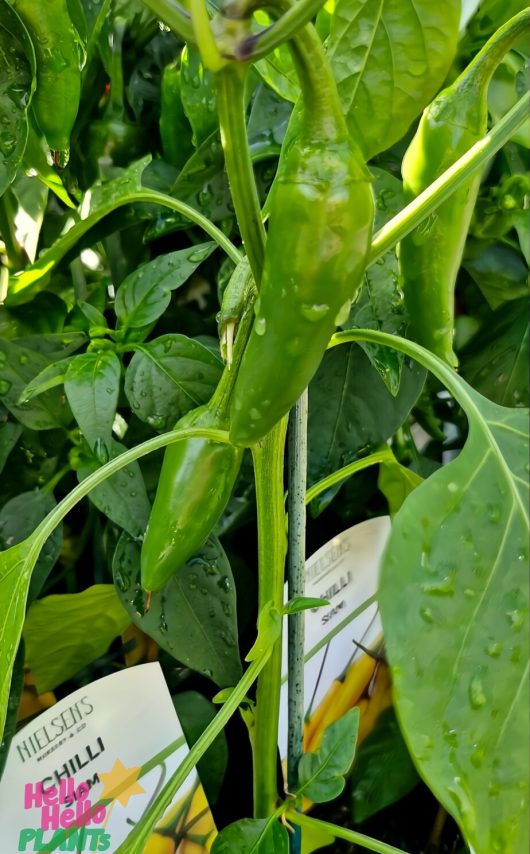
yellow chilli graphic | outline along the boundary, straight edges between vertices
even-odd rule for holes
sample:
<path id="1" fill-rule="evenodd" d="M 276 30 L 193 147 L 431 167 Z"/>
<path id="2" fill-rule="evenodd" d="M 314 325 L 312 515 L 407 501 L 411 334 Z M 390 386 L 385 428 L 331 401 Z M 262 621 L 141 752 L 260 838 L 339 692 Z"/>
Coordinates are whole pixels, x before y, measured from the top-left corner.
<path id="1" fill-rule="evenodd" d="M 175 804 L 166 813 L 151 835 L 144 850 L 144 854 L 209 854 L 217 832 L 202 785 L 198 782 L 195 787 L 188 792 Z"/>

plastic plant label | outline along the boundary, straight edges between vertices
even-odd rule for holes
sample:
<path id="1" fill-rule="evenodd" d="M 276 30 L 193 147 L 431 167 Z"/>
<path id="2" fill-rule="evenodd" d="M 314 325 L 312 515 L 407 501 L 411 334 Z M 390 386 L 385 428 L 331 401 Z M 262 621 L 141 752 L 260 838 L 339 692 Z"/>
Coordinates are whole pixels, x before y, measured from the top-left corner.
<path id="1" fill-rule="evenodd" d="M 96 681 L 74 692 L 32 720 L 13 739 L 0 788 L 0 851 L 7 853 L 42 851 L 115 851 L 126 838 L 164 784 L 186 756 L 188 748 L 159 664 L 150 663 L 129 668 Z M 195 833 L 209 841 L 216 832 L 198 777 L 195 770 L 184 783 L 159 826 L 165 834 L 154 834 L 161 840 L 174 837 L 176 853 L 184 850 L 187 835 Z M 201 828 L 194 828 L 194 816 Z"/>
<path id="2" fill-rule="evenodd" d="M 305 750 L 309 750 L 317 744 L 325 726 L 335 719 L 333 712 L 344 706 L 344 711 L 355 705 L 356 693 L 363 680 L 369 682 L 376 663 L 357 644 L 369 649 L 381 634 L 381 626 L 375 597 L 377 589 L 379 565 L 390 531 L 390 517 L 384 516 L 375 518 L 351 527 L 329 541 L 307 560 L 305 596 L 324 600 L 330 604 L 305 610 L 304 676 Z M 283 639 L 282 682 L 280 714 L 279 741 L 281 756 L 287 755 L 287 618 L 285 618 Z M 345 698 L 345 690 L 351 691 Z"/>

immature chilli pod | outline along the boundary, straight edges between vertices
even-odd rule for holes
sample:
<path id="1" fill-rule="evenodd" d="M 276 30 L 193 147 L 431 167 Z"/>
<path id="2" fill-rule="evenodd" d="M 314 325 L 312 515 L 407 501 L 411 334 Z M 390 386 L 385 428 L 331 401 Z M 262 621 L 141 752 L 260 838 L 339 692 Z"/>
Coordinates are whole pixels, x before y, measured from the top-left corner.
<path id="1" fill-rule="evenodd" d="M 262 438 L 294 404 L 315 373 L 336 325 L 345 318 L 361 283 L 370 244 L 374 209 L 370 177 L 357 146 L 348 133 L 335 84 L 319 39 L 312 27 L 307 26 L 290 43 L 302 91 L 301 107 L 296 110 L 282 150 L 277 175 L 271 193 L 270 220 L 260 292 L 255 307 L 255 319 L 236 382 L 232 401 L 230 438 L 234 443 L 247 446 Z"/>
<path id="2" fill-rule="evenodd" d="M 222 444 L 199 438 L 191 438 L 169 445 L 165 452 L 156 494 L 141 551 L 141 582 L 144 590 L 155 591 L 161 588 L 204 543 L 219 519 L 229 500 L 241 465 L 243 450 L 231 444 Z M 250 304 L 242 316 L 231 362 L 225 369 L 218 386 L 210 402 L 184 415 L 176 425 L 176 429 L 197 426 L 228 430 L 228 406 L 243 347 L 252 318 L 252 309 Z M 248 264 L 244 261 L 235 271 L 232 278 L 238 291 L 241 278 L 247 282 L 249 275 Z M 233 288 L 229 285 L 227 289 L 230 295 Z"/>
<path id="3" fill-rule="evenodd" d="M 477 172 L 442 203 L 431 217 L 400 242 L 398 251 L 402 285 L 409 314 L 411 334 L 417 341 L 454 367 L 459 363 L 453 349 L 454 321 L 454 289 L 481 180 L 481 173 Z M 491 77 L 507 52 L 519 38 L 530 30 L 530 8 L 526 8 L 500 28 L 484 46 L 471 63 L 453 83 L 441 92 L 424 112 L 417 131 L 405 155 L 402 166 L 405 193 L 409 200 L 415 198 L 486 133 L 488 117 L 487 92 Z"/>
<path id="4" fill-rule="evenodd" d="M 36 119 L 58 165 L 65 165 L 69 157 L 70 136 L 78 111 L 81 87 L 81 68 L 83 57 L 83 50 L 80 37 L 70 17 L 67 0 L 12 0 L 12 5 L 28 29 L 34 45 L 37 63 L 37 87 L 32 103 Z"/>

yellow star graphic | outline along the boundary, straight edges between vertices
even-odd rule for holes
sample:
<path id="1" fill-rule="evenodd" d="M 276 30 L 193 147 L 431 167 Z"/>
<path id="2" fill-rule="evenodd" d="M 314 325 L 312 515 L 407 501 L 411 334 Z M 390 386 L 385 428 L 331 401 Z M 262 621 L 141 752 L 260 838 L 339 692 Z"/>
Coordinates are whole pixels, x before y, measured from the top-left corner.
<path id="1" fill-rule="evenodd" d="M 146 793 L 137 781 L 142 767 L 134 768 L 126 768 L 118 758 L 111 771 L 106 773 L 99 773 L 99 776 L 104 785 L 104 789 L 100 796 L 100 800 L 110 799 L 119 801 L 120 805 L 127 806 L 129 798 L 134 795 Z"/>

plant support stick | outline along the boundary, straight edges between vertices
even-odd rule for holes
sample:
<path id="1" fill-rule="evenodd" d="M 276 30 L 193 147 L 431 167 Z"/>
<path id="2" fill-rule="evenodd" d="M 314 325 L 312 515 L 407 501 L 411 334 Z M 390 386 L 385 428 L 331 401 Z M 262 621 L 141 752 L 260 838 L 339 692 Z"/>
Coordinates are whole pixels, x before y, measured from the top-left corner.
<path id="1" fill-rule="evenodd" d="M 305 502 L 307 462 L 307 433 L 308 393 L 306 389 L 290 413 L 288 440 L 288 599 L 304 596 L 305 588 L 305 550 L 306 516 Z M 288 615 L 288 738 L 287 783 L 289 792 L 295 791 L 298 783 L 298 763 L 303 752 L 304 716 L 304 647 L 305 611 Z M 301 828 L 296 828 L 290 839 L 291 854 L 298 854 L 301 850 Z"/>

